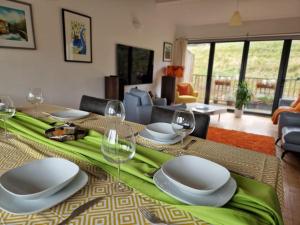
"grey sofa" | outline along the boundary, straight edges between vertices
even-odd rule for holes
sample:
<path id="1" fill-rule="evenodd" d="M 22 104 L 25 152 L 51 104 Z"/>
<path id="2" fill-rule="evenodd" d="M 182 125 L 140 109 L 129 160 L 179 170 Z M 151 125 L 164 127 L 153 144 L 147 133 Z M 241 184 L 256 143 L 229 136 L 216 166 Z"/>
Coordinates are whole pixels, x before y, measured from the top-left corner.
<path id="1" fill-rule="evenodd" d="M 278 137 L 279 137 L 276 143 L 281 140 L 281 147 L 283 150 L 281 157 L 283 159 L 286 153 L 289 152 L 299 152 L 300 154 L 300 113 L 288 112 L 282 112 L 279 117 L 278 130 Z M 279 106 L 290 106 L 291 104 L 294 100 L 292 99 L 280 99 L 279 104 Z"/>
<path id="2" fill-rule="evenodd" d="M 137 88 L 132 88 L 129 92 L 125 93 L 124 98 L 124 104 L 126 115 L 125 119 L 129 121 L 130 121 L 142 124 L 149 124 L 151 117 L 152 109 L 153 105 L 164 106 L 168 105 L 167 104 L 167 100 L 164 98 L 159 98 L 152 100 L 148 92 L 146 91 L 141 90 Z"/>
<path id="3" fill-rule="evenodd" d="M 286 153 L 289 152 L 296 152 L 300 153 L 300 113 L 286 112 L 284 112 L 280 114 L 279 121 L 279 137 L 281 137 L 281 146 L 284 151 L 281 157 L 283 159 Z"/>

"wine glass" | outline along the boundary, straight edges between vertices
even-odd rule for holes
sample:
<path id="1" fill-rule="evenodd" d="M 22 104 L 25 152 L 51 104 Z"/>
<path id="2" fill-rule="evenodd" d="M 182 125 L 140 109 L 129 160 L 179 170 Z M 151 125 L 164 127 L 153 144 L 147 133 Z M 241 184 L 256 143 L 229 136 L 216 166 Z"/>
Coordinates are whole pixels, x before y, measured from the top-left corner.
<path id="1" fill-rule="evenodd" d="M 124 121 L 125 117 L 125 110 L 124 105 L 121 101 L 117 100 L 110 100 L 107 104 L 105 110 L 105 116 L 111 120 L 116 122 L 119 121 Z"/>
<path id="2" fill-rule="evenodd" d="M 188 110 L 176 110 L 174 113 L 171 124 L 172 124 L 172 128 L 175 133 L 181 137 L 181 149 L 182 149 L 183 145 L 183 141 L 184 137 L 192 133 L 195 128 L 195 118 L 193 112 Z M 179 150 L 178 156 L 182 155 L 182 150 Z"/>
<path id="3" fill-rule="evenodd" d="M 42 89 L 40 88 L 31 88 L 29 91 L 28 95 L 27 96 L 27 101 L 33 105 L 34 105 L 34 114 L 37 115 L 37 109 L 38 105 L 43 103 L 44 101 L 43 92 L 42 94 Z"/>
<path id="4" fill-rule="evenodd" d="M 6 121 L 10 118 L 14 116 L 15 114 L 15 107 L 13 102 L 9 96 L 0 96 L 0 118 L 3 122 L 4 126 L 4 132 L 3 134 L 4 138 L 8 139 L 8 138 L 12 137 L 12 136 L 8 134 L 7 129 Z"/>
<path id="5" fill-rule="evenodd" d="M 109 162 L 114 163 L 118 165 L 118 174 L 117 181 L 115 185 L 117 191 L 122 192 L 124 189 L 124 185 L 120 181 L 120 169 L 121 163 L 124 163 L 129 160 L 133 158 L 135 153 L 136 148 L 136 144 L 135 137 L 133 133 L 132 128 L 128 125 L 124 123 L 112 123 L 106 130 L 102 139 L 101 147 L 101 151 L 103 154 L 105 159 Z"/>

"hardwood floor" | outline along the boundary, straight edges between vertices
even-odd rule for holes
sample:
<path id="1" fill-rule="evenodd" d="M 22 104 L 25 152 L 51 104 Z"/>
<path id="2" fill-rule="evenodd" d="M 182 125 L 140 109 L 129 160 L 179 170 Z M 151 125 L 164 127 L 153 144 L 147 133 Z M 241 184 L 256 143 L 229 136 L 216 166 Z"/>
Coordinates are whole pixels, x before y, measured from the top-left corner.
<path id="1" fill-rule="evenodd" d="M 300 216 L 298 215 L 298 211 L 300 207 L 300 153 L 299 155 L 292 153 L 287 153 L 282 163 L 283 169 L 284 200 L 284 206 L 282 210 L 285 225 L 300 225 Z M 220 122 L 217 115 L 211 116 L 211 121 L 210 126 L 218 127 L 226 129 L 230 129 L 235 130 L 264 135 L 273 136 L 276 140 L 277 136 L 277 126 L 273 125 L 269 117 L 263 117 L 251 115 L 243 115 L 243 117 L 239 119 L 235 118 L 233 113 L 227 113 L 221 115 Z M 280 158 L 282 152 L 280 148 L 277 148 L 276 155 Z"/>

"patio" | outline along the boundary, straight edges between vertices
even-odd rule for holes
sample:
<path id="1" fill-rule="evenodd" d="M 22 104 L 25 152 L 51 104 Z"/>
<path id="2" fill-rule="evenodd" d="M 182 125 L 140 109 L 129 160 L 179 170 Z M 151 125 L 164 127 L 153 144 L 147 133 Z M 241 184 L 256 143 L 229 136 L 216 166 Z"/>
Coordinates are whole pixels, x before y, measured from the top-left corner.
<path id="1" fill-rule="evenodd" d="M 246 77 L 245 79 L 252 93 L 252 99 L 250 103 L 246 106 L 246 111 L 254 112 L 258 113 L 271 114 L 274 97 L 277 83 L 276 79 L 268 79 L 256 77 Z M 212 83 L 210 95 L 210 103 L 223 105 L 227 105 L 229 109 L 233 109 L 235 101 L 235 95 L 237 87 L 238 81 L 238 77 L 224 76 L 212 76 Z M 300 77 L 296 78 L 286 78 L 285 83 L 283 94 L 283 98 L 289 98 L 293 99 L 297 97 L 300 89 Z M 193 81 L 194 89 L 199 92 L 198 101 L 203 103 L 205 98 L 206 82 L 207 75 L 193 74 Z"/>

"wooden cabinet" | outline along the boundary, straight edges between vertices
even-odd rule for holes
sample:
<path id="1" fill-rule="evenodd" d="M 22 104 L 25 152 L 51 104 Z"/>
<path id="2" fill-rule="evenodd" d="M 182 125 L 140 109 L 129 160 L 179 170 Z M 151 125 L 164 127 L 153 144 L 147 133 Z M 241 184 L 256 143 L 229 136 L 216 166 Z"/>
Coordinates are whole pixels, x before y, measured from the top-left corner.
<path id="1" fill-rule="evenodd" d="M 120 88 L 119 81 L 119 77 L 117 76 L 106 76 L 105 79 L 105 99 L 119 99 Z"/>
<path id="2" fill-rule="evenodd" d="M 175 92 L 176 82 L 176 78 L 171 76 L 162 76 L 161 91 L 161 97 L 167 99 L 167 104 L 170 105 L 170 104 L 174 103 L 175 99 Z"/>

